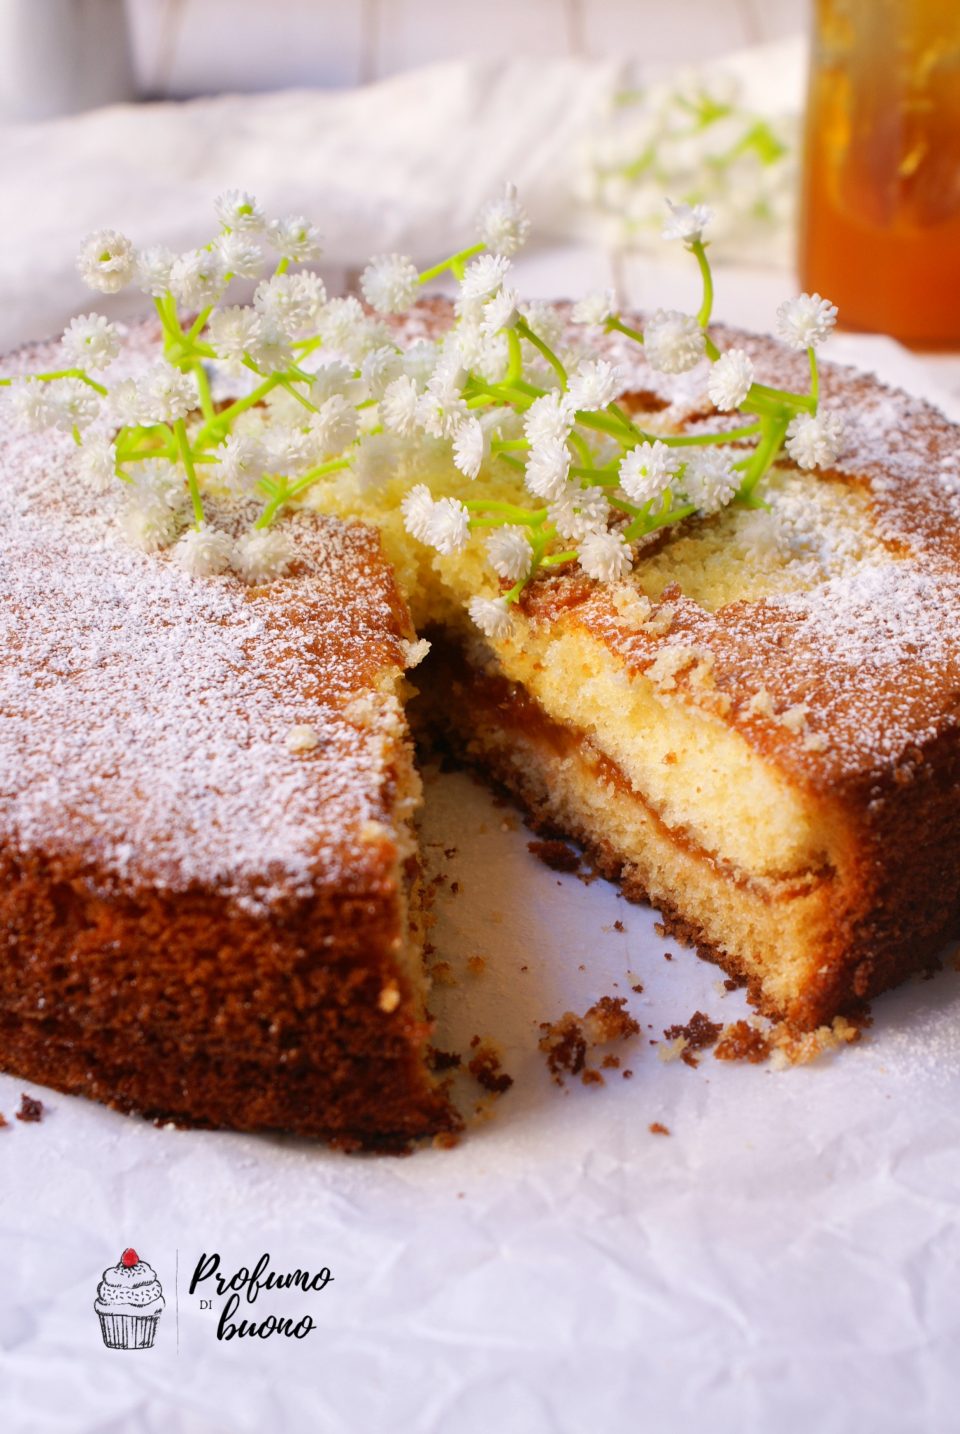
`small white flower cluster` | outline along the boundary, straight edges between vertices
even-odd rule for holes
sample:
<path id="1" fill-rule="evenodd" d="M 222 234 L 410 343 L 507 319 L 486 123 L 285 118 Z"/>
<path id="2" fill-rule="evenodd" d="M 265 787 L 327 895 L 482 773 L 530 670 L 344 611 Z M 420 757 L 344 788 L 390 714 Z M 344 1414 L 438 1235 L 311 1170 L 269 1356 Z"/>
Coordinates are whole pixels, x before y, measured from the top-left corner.
<path id="1" fill-rule="evenodd" d="M 223 229 L 210 244 L 178 255 L 158 248 L 138 252 L 122 234 L 103 230 L 85 240 L 79 266 L 90 285 L 108 294 L 133 281 L 155 298 L 168 356 L 108 387 L 96 379 L 120 353 L 120 330 L 95 313 L 74 318 L 63 335 L 64 367 L 54 374 L 12 382 L 11 402 L 22 423 L 72 433 L 79 446 L 79 472 L 98 492 L 122 480 L 121 525 L 129 540 L 149 553 L 168 548 L 173 562 L 198 579 L 232 571 L 250 583 L 268 582 L 288 572 L 296 553 L 273 518 L 320 480 L 349 467 L 357 491 L 366 493 L 399 474 L 407 485 L 400 504 L 405 530 L 447 560 L 461 554 L 480 528 L 490 573 L 509 590 L 474 596 L 468 607 L 477 626 L 494 641 L 514 633 L 513 605 L 540 568 L 572 563 L 597 583 L 620 582 L 632 569 L 636 544 L 695 514 L 705 519 L 753 491 L 782 445 L 801 468 L 831 466 L 839 456 L 843 431 L 837 414 L 819 412 L 816 348 L 834 328 L 836 308 L 818 295 L 801 295 L 778 310 L 778 332 L 792 348 L 809 351 L 810 393 L 790 394 L 756 382 L 753 359 L 744 347 L 720 353 L 708 334 L 713 288 L 706 251 L 712 212 L 702 201 L 669 203 L 663 234 L 691 250 L 702 273 L 703 300 L 697 316 L 659 308 L 640 332 L 620 317 L 613 292 L 588 295 L 568 315 L 556 306 L 523 303 L 511 282 L 511 261 L 531 227 L 511 185 L 478 216 L 480 241 L 423 273 L 402 253 L 379 254 L 362 273 L 358 297 L 329 297 L 315 272 L 287 270 L 319 253 L 315 228 L 299 216 L 270 222 L 253 196 L 238 190 L 221 195 L 214 206 Z M 757 421 L 683 435 L 645 433 L 631 413 L 626 368 L 588 350 L 589 330 L 610 330 L 639 343 L 652 370 L 676 376 L 703 364 L 710 401 L 723 414 L 741 409 Z M 387 319 L 411 309 L 425 280 L 448 271 L 459 280 L 452 327 L 402 349 Z M 266 503 L 257 524 L 237 539 L 205 518 L 202 486 L 219 497 Z M 209 386 L 217 370 L 244 374 L 238 397 L 218 407 Z M 258 282 L 248 305 L 221 302 L 234 276 Z M 266 245 L 279 256 L 273 274 L 263 276 Z M 112 428 L 91 427 L 102 409 Z M 454 491 L 443 491 L 444 462 L 451 476 Z M 181 323 L 180 305 L 200 314 Z"/>
<path id="2" fill-rule="evenodd" d="M 687 201 L 667 220 L 666 236 L 689 244 L 698 233 L 698 215 L 707 207 L 714 211 L 713 240 L 724 255 L 763 252 L 768 262 L 771 249 L 787 255 L 794 214 L 798 116 L 794 114 L 761 114 L 742 103 L 739 83 L 731 74 L 700 72 L 670 82 L 646 84 L 641 90 L 613 95 L 584 147 L 574 177 L 576 194 L 607 242 L 618 247 L 653 248 L 661 229 L 664 193 L 682 196 Z"/>

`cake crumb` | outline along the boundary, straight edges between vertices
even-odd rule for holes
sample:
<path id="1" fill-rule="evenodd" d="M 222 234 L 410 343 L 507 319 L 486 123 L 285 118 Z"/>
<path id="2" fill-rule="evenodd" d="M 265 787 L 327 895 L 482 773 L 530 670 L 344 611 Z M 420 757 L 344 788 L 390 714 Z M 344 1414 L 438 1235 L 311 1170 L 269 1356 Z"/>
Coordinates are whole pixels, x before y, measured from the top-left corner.
<path id="1" fill-rule="evenodd" d="M 719 1060 L 734 1061 L 745 1061 L 755 1064 L 765 1061 L 770 1054 L 771 1044 L 768 1036 L 761 1028 L 741 1019 L 724 1027 L 719 1041 L 714 1048 L 714 1057 Z"/>
<path id="2" fill-rule="evenodd" d="M 454 1132 L 439 1132 L 433 1136 L 432 1143 L 435 1149 L 449 1150 L 457 1147 L 460 1143 L 461 1139 L 460 1135 Z"/>
<path id="3" fill-rule="evenodd" d="M 396 980 L 391 980 L 381 989 L 378 1000 L 379 1009 L 385 1013 L 389 1014 L 396 1010 L 400 1004 L 402 998 Z"/>
<path id="4" fill-rule="evenodd" d="M 808 704 L 800 702 L 792 705 L 776 718 L 780 724 L 797 736 L 806 729 L 809 708 Z"/>
<path id="5" fill-rule="evenodd" d="M 451 964 L 447 961 L 443 960 L 430 965 L 429 972 L 432 979 L 436 984 L 454 987 L 457 983 Z"/>
<path id="6" fill-rule="evenodd" d="M 0 1129 L 7 1128 L 9 1125 L 9 1123 L 1 1111 L 0 1113 Z"/>
<path id="7" fill-rule="evenodd" d="M 475 1036 L 471 1042 L 474 1053 L 467 1065 L 467 1069 L 474 1078 L 485 1090 L 498 1095 L 502 1094 L 514 1084 L 513 1078 L 503 1070 L 499 1053 L 492 1042 L 482 1042 Z"/>
<path id="8" fill-rule="evenodd" d="M 622 1078 L 626 1080 L 632 1079 L 634 1073 L 631 1068 L 625 1068 L 622 1072 Z"/>
<path id="9" fill-rule="evenodd" d="M 606 1069 L 618 1069 L 620 1066 L 620 1057 L 613 1053 L 608 1053 L 603 1058 L 601 1062 L 601 1066 Z"/>
<path id="10" fill-rule="evenodd" d="M 664 1063 L 668 1063 L 683 1057 L 687 1044 L 686 1038 L 680 1035 L 665 1045 L 655 1042 L 650 1044 L 658 1044 L 657 1057 Z"/>
<path id="11" fill-rule="evenodd" d="M 772 696 L 766 687 L 761 687 L 750 699 L 745 708 L 749 714 L 767 717 L 772 717 L 774 713 L 774 705 Z"/>
<path id="12" fill-rule="evenodd" d="M 535 840 L 527 843 L 528 850 L 552 870 L 564 872 L 576 872 L 580 867 L 581 856 L 566 843 L 558 840 Z"/>
<path id="13" fill-rule="evenodd" d="M 459 1068 L 462 1063 L 462 1058 L 459 1053 L 428 1046 L 427 1051 L 427 1062 L 430 1068 L 436 1072 Z"/>
<path id="14" fill-rule="evenodd" d="M 655 1121 L 648 1126 L 650 1133 L 658 1135 L 669 1136 L 671 1133 L 668 1127 L 659 1121 Z"/>
<path id="15" fill-rule="evenodd" d="M 22 1092 L 20 1108 L 16 1113 L 16 1118 L 25 1123 L 39 1123 L 44 1117 L 44 1106 L 41 1100 Z"/>
<path id="16" fill-rule="evenodd" d="M 594 1068 L 587 1067 L 583 1070 L 581 1078 L 583 1085 L 597 1084 L 602 1085 L 606 1083 L 601 1072 Z"/>
<path id="17" fill-rule="evenodd" d="M 699 1064 L 695 1053 L 711 1047 L 717 1042 L 723 1028 L 722 1022 L 712 1022 L 706 1014 L 697 1010 L 685 1025 L 676 1024 L 664 1030 L 664 1036 L 669 1041 L 674 1041 L 681 1036 L 685 1043 L 680 1055 L 684 1062 L 695 1069 Z"/>
<path id="18" fill-rule="evenodd" d="M 625 928 L 622 920 L 618 918 L 614 921 L 613 926 L 614 930 L 620 932 L 624 932 Z"/>
<path id="19" fill-rule="evenodd" d="M 539 1047 L 546 1055 L 548 1068 L 557 1085 L 563 1085 L 565 1075 L 578 1075 L 588 1069 L 586 1059 L 588 1050 L 595 1047 L 624 1041 L 639 1033 L 639 1023 L 626 1011 L 626 999 L 604 996 L 581 1016 L 568 1011 L 556 1021 L 541 1023 Z M 591 1075 L 584 1083 L 602 1084 Z"/>
<path id="20" fill-rule="evenodd" d="M 474 976 L 480 976 L 486 971 L 486 959 L 480 955 L 473 955 L 467 958 L 467 968 L 470 974 Z"/>

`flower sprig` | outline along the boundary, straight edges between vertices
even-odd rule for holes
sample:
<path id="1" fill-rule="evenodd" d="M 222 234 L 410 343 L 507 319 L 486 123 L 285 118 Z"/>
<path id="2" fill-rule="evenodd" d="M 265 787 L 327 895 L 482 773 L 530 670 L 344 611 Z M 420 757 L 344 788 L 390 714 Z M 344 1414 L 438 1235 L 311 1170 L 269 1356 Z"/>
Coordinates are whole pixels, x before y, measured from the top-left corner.
<path id="1" fill-rule="evenodd" d="M 179 255 L 157 248 L 138 251 L 126 236 L 103 230 L 85 240 L 78 263 L 88 285 L 107 294 L 133 283 L 152 298 L 161 329 L 163 357 L 138 376 L 106 381 L 122 346 L 119 329 L 97 314 L 74 319 L 63 334 L 63 366 L 2 383 L 10 387 L 15 412 L 30 428 L 70 431 L 78 445 L 80 470 L 99 490 L 119 482 L 124 499 L 119 520 L 130 541 L 150 552 L 171 546 L 173 559 L 198 578 L 232 570 L 250 582 L 265 582 L 286 573 L 296 554 L 278 519 L 318 484 L 350 469 L 360 492 L 383 483 L 404 447 L 451 475 L 445 493 L 416 481 L 402 494 L 402 516 L 410 536 L 449 557 L 463 551 L 473 536 L 482 535 L 496 595 L 476 594 L 469 606 L 476 623 L 494 639 L 511 631 L 511 610 L 536 574 L 571 563 L 599 582 L 621 579 L 630 570 L 639 544 L 695 515 L 708 516 L 733 503 L 756 507 L 760 484 L 784 448 L 802 468 L 831 464 L 841 441 L 838 419 L 820 412 L 816 349 L 833 327 L 837 310 L 815 294 L 782 305 L 777 324 L 783 339 L 809 356 L 810 386 L 799 394 L 757 382 L 751 357 L 739 347 L 721 352 L 710 333 L 714 288 L 705 237 L 711 214 L 701 205 L 670 205 L 664 235 L 685 245 L 697 262 L 703 295 L 696 315 L 659 310 L 640 331 L 605 294 L 583 298 L 568 317 L 555 307 L 524 304 L 511 283 L 511 261 L 531 227 L 512 186 L 479 215 L 479 240 L 422 272 L 403 254 L 374 257 L 360 279 L 366 307 L 355 297 L 328 298 L 319 275 L 302 266 L 320 253 L 317 231 L 301 216 L 269 221 L 252 195 L 233 191 L 216 200 L 220 232 L 205 246 Z M 595 351 L 602 331 L 642 347 L 650 367 L 675 375 L 709 361 L 708 393 L 719 413 L 739 412 L 744 421 L 686 434 L 646 431 L 629 408 L 627 371 Z M 403 345 L 393 317 L 410 311 L 428 284 L 443 273 L 458 282 L 453 322 L 444 334 Z M 205 505 L 209 494 L 261 504 L 252 527 L 237 539 L 209 523 Z M 226 302 L 234 279 L 256 281 L 251 304 Z"/>

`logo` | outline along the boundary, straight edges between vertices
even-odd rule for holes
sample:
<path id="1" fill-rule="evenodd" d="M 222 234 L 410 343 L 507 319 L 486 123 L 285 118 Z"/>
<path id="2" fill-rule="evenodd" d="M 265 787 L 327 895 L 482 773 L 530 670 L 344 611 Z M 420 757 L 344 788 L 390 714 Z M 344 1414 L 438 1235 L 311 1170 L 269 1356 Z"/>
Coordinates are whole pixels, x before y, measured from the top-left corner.
<path id="1" fill-rule="evenodd" d="M 99 1318 L 104 1345 L 111 1349 L 147 1349 L 153 1346 L 158 1322 L 165 1305 L 161 1286 L 152 1267 L 140 1258 L 135 1249 L 127 1247 L 116 1265 L 105 1270 L 98 1287 L 94 1308 Z"/>

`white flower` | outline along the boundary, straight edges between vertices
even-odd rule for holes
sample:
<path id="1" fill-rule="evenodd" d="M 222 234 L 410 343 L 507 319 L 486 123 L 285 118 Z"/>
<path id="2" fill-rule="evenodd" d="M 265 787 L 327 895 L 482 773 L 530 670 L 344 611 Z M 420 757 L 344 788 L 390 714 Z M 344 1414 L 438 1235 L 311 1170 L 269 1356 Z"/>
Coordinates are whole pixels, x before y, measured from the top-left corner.
<path id="1" fill-rule="evenodd" d="M 522 305 L 521 311 L 532 331 L 555 352 L 559 349 L 564 339 L 565 327 L 564 319 L 555 305 L 537 301 Z"/>
<path id="2" fill-rule="evenodd" d="M 153 246 L 139 253 L 137 258 L 136 281 L 141 290 L 154 297 L 162 297 L 170 289 L 171 271 L 177 257 L 174 252 L 163 246 Z"/>
<path id="3" fill-rule="evenodd" d="M 571 316 L 574 323 L 589 326 L 603 325 L 616 311 L 616 303 L 614 290 L 608 290 L 587 295 L 573 306 Z"/>
<path id="4" fill-rule="evenodd" d="M 502 640 L 508 638 L 513 630 L 513 623 L 508 603 L 504 597 L 492 599 L 475 596 L 468 603 L 469 615 L 478 628 L 491 640 Z"/>
<path id="5" fill-rule="evenodd" d="M 120 526 L 129 544 L 145 552 L 152 553 L 170 545 L 176 536 L 180 521 L 177 514 L 161 494 L 144 485 L 139 485 L 130 491 L 119 515 Z"/>
<path id="6" fill-rule="evenodd" d="M 71 320 L 63 335 L 62 344 L 69 358 L 75 366 L 94 371 L 107 367 L 119 352 L 120 340 L 118 329 L 103 316 L 91 313 Z"/>
<path id="7" fill-rule="evenodd" d="M 58 410 L 48 383 L 36 380 L 25 380 L 12 385 L 9 396 L 10 407 L 14 421 L 20 427 L 31 432 L 40 432 L 56 426 L 59 417 Z"/>
<path id="8" fill-rule="evenodd" d="M 247 582 L 253 584 L 265 583 L 284 575 L 296 556 L 294 544 L 286 534 L 274 528 L 257 529 L 253 528 L 236 541 L 232 551 L 231 566 Z"/>
<path id="9" fill-rule="evenodd" d="M 477 257 L 468 264 L 461 282 L 460 293 L 462 299 L 468 301 L 486 302 L 494 297 L 502 287 L 510 267 L 509 259 L 500 254 L 485 254 Z"/>
<path id="10" fill-rule="evenodd" d="M 358 428 L 358 420 L 356 411 L 343 394 L 335 393 L 325 400 L 310 420 L 310 430 L 321 458 L 325 458 L 341 452 L 356 440 Z"/>
<path id="11" fill-rule="evenodd" d="M 294 262 L 307 262 L 317 258 L 321 252 L 319 232 L 304 216 L 289 216 L 283 219 L 273 221 L 268 225 L 267 232 L 270 244 L 282 257 Z"/>
<path id="12" fill-rule="evenodd" d="M 324 343 L 328 348 L 351 354 L 355 352 L 358 344 L 364 341 L 360 338 L 366 327 L 366 317 L 359 301 L 353 296 L 330 300 L 319 317 L 318 328 Z M 375 345 L 364 344 L 364 352 Z"/>
<path id="13" fill-rule="evenodd" d="M 229 535 L 203 523 L 198 527 L 192 527 L 186 530 L 177 542 L 172 554 L 173 560 L 192 577 L 197 578 L 212 576 L 223 572 L 230 566 L 233 552 L 233 542 Z"/>
<path id="14" fill-rule="evenodd" d="M 129 502 L 149 506 L 158 501 L 172 511 L 179 509 L 185 496 L 185 475 L 178 465 L 165 459 L 148 459 L 135 464 L 126 469 L 127 476 L 126 493 Z"/>
<path id="15" fill-rule="evenodd" d="M 261 333 L 261 321 L 255 310 L 246 306 L 231 306 L 214 311 L 208 322 L 205 337 L 219 358 L 232 365 L 240 364 L 244 357 L 257 350 Z"/>
<path id="16" fill-rule="evenodd" d="M 490 338 L 515 325 L 519 316 L 519 296 L 514 289 L 503 288 L 483 306 L 480 330 L 483 337 Z"/>
<path id="17" fill-rule="evenodd" d="M 402 354 L 403 370 L 414 382 L 420 392 L 426 387 L 437 361 L 438 351 L 437 345 L 430 340 L 420 339 L 411 344 Z"/>
<path id="18" fill-rule="evenodd" d="M 715 447 L 701 447 L 688 451 L 686 468 L 681 485 L 689 500 L 705 515 L 717 512 L 729 503 L 736 493 L 741 481 L 740 475 L 733 469 L 733 456 Z"/>
<path id="19" fill-rule="evenodd" d="M 565 442 L 574 425 L 574 412 L 567 395 L 559 392 L 552 392 L 535 400 L 524 416 L 524 434 L 533 448 L 546 441 Z"/>
<path id="20" fill-rule="evenodd" d="M 571 481 L 548 506 L 548 518 L 563 539 L 577 543 L 581 542 L 588 534 L 606 529 L 610 513 L 610 508 L 603 490 L 596 486 L 585 488 Z"/>
<path id="21" fill-rule="evenodd" d="M 255 290 L 253 300 L 254 308 L 265 322 L 283 331 L 291 337 L 295 336 L 313 316 L 311 298 L 297 281 L 303 276 L 281 274 L 262 281 Z"/>
<path id="22" fill-rule="evenodd" d="M 837 459 L 842 449 L 843 433 L 843 421 L 838 413 L 825 413 L 814 415 L 806 413 L 795 416 L 788 427 L 785 448 L 800 468 L 830 467 Z"/>
<path id="23" fill-rule="evenodd" d="M 262 270 L 264 258 L 261 248 L 243 232 L 233 231 L 220 235 L 215 243 L 226 274 L 249 279 L 257 278 Z"/>
<path id="24" fill-rule="evenodd" d="M 525 483 L 530 492 L 536 496 L 549 501 L 557 497 L 566 481 L 570 465 L 570 453 L 565 443 L 559 439 L 546 438 L 529 451 L 525 473 Z"/>
<path id="25" fill-rule="evenodd" d="M 405 493 L 401 502 L 401 510 L 406 530 L 408 534 L 425 543 L 433 507 L 433 497 L 426 484 L 420 483 L 415 485 Z"/>
<path id="26" fill-rule="evenodd" d="M 419 272 L 410 257 L 394 254 L 375 256 L 361 275 L 360 288 L 369 305 L 379 313 L 402 313 L 414 303 L 419 287 Z"/>
<path id="27" fill-rule="evenodd" d="M 133 378 L 124 378 L 110 388 L 108 401 L 109 409 L 119 425 L 127 427 L 135 427 L 149 420 L 144 418 L 143 397 L 139 386 Z"/>
<path id="28" fill-rule="evenodd" d="M 625 455 L 619 470 L 620 486 L 630 500 L 642 506 L 659 498 L 668 487 L 679 470 L 683 460 L 680 452 L 657 439 L 652 445 L 639 444 Z"/>
<path id="29" fill-rule="evenodd" d="M 615 400 L 623 390 L 624 377 L 622 369 L 604 360 L 583 360 L 568 382 L 567 397 L 574 410 L 600 411 Z"/>
<path id="30" fill-rule="evenodd" d="M 106 294 L 116 293 L 133 279 L 136 269 L 136 252 L 130 240 L 120 233 L 110 230 L 99 230 L 92 233 L 83 241 L 77 263 L 81 278 L 91 288 Z"/>
<path id="31" fill-rule="evenodd" d="M 194 379 L 164 361 L 154 365 L 141 380 L 138 386 L 140 422 L 174 422 L 187 416 L 197 405 L 197 394 Z"/>
<path id="32" fill-rule="evenodd" d="M 262 443 L 251 435 L 234 432 L 212 453 L 218 461 L 211 475 L 221 482 L 232 492 L 239 495 L 252 493 L 264 473 L 267 461 L 267 455 Z"/>
<path id="33" fill-rule="evenodd" d="M 300 301 L 304 325 L 316 325 L 327 300 L 326 290 L 322 278 L 313 271 L 308 270 L 293 274 L 291 284 L 292 290 Z"/>
<path id="34" fill-rule="evenodd" d="M 448 555 L 459 553 L 465 546 L 469 536 L 469 512 L 459 500 L 451 497 L 444 497 L 433 502 L 427 525 L 425 542 L 439 552 Z"/>
<path id="35" fill-rule="evenodd" d="M 305 429 L 276 422 L 265 432 L 265 465 L 267 471 L 288 476 L 304 472 L 315 463 L 316 445 L 312 434 Z"/>
<path id="36" fill-rule="evenodd" d="M 508 525 L 496 529 L 487 537 L 486 545 L 489 562 L 496 573 L 509 582 L 514 583 L 529 576 L 533 555 L 526 529 L 521 526 Z"/>
<path id="37" fill-rule="evenodd" d="M 675 203 L 668 198 L 666 202 L 670 211 L 662 229 L 663 238 L 669 240 L 679 239 L 688 245 L 703 241 L 703 233 L 713 217 L 711 209 L 703 204 L 690 205 L 685 203 Z"/>
<path id="38" fill-rule="evenodd" d="M 509 257 L 516 253 L 526 240 L 530 231 L 530 221 L 518 200 L 516 186 L 511 183 L 506 183 L 502 197 L 484 204 L 478 217 L 478 227 L 481 240 L 495 255 Z"/>
<path id="39" fill-rule="evenodd" d="M 223 226 L 230 229 L 251 232 L 259 232 L 264 228 L 265 220 L 261 207 L 251 194 L 238 190 L 228 190 L 218 196 L 214 203 L 215 213 Z"/>
<path id="40" fill-rule="evenodd" d="M 486 455 L 486 436 L 479 420 L 472 416 L 461 420 L 453 431 L 453 456 L 456 467 L 467 477 L 473 479 L 477 477 Z"/>
<path id="41" fill-rule="evenodd" d="M 103 493 L 109 489 L 116 475 L 116 449 L 113 443 L 101 436 L 90 436 L 83 441 L 79 457 L 79 470 L 83 478 L 98 492 Z"/>
<path id="42" fill-rule="evenodd" d="M 97 417 L 100 407 L 100 401 L 95 391 L 82 381 L 74 378 L 68 378 L 51 385 L 51 396 L 54 406 L 56 426 L 64 431 L 83 430 Z"/>
<path id="43" fill-rule="evenodd" d="M 437 438 L 453 437 L 459 424 L 467 417 L 468 410 L 460 389 L 465 375 L 454 361 L 446 363 L 442 362 L 437 367 L 418 403 L 417 418 L 419 424 L 429 436 Z"/>
<path id="44" fill-rule="evenodd" d="M 379 405 L 379 415 L 382 426 L 388 431 L 403 436 L 409 436 L 414 432 L 417 422 L 420 395 L 415 382 L 409 375 L 403 375 L 388 384 Z"/>
<path id="45" fill-rule="evenodd" d="M 214 303 L 222 291 L 226 281 L 224 265 L 219 251 L 198 248 L 179 255 L 175 260 L 170 273 L 170 287 L 177 300 L 187 308 L 202 308 Z"/>
<path id="46" fill-rule="evenodd" d="M 360 402 L 364 396 L 363 385 L 354 377 L 355 369 L 340 360 L 333 360 L 324 363 L 316 370 L 311 383 L 308 398 L 318 408 L 329 398 L 335 395 L 342 395 L 353 403 Z"/>
<path id="47" fill-rule="evenodd" d="M 655 370 L 670 374 L 682 373 L 694 367 L 705 352 L 705 335 L 694 317 L 675 311 L 658 310 L 647 325 L 644 334 L 644 344 L 647 361 Z"/>
<path id="48" fill-rule="evenodd" d="M 267 374 L 282 372 L 290 366 L 293 361 L 293 354 L 289 335 L 285 327 L 267 322 L 262 323 L 254 350 L 250 353 L 250 357 L 262 372 Z"/>
<path id="49" fill-rule="evenodd" d="M 816 346 L 824 341 L 834 328 L 838 312 L 836 306 L 816 293 L 812 294 L 805 293 L 781 304 L 777 311 L 777 331 L 785 343 L 797 350 Z"/>
<path id="50" fill-rule="evenodd" d="M 708 395 L 718 410 L 728 411 L 737 409 L 746 398 L 754 378 L 754 365 L 748 354 L 743 349 L 733 348 L 724 353 L 712 366 L 708 379 Z"/>
<path id="51" fill-rule="evenodd" d="M 608 582 L 622 578 L 632 567 L 632 554 L 630 546 L 619 531 L 606 530 L 589 532 L 581 543 L 578 556 L 581 569 L 589 576 L 599 581 Z"/>
<path id="52" fill-rule="evenodd" d="M 366 354 L 361 365 L 361 376 L 370 397 L 376 400 L 381 399 L 388 385 L 403 373 L 403 359 L 399 351 L 391 346 L 386 345 L 377 348 Z"/>

